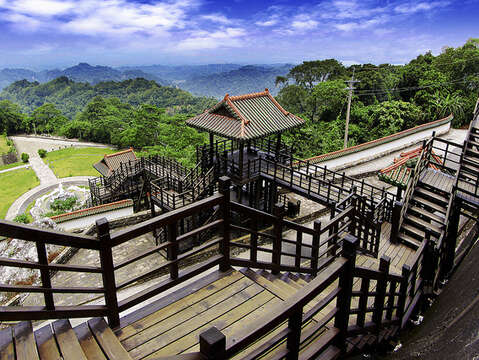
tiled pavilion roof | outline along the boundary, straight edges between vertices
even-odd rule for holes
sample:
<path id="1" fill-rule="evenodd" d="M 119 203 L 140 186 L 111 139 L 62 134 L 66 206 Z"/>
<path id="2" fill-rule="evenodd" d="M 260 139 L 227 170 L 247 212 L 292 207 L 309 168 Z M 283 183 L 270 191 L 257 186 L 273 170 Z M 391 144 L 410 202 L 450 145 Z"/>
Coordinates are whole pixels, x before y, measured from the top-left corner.
<path id="1" fill-rule="evenodd" d="M 133 161 L 138 160 L 132 148 L 129 149 L 125 150 L 112 154 L 105 154 L 103 159 L 93 165 L 94 168 L 104 176 L 107 177 L 109 176 L 116 170 L 120 167 L 121 163 L 126 163 L 129 161 Z"/>
<path id="2" fill-rule="evenodd" d="M 209 132 L 227 138 L 241 140 L 246 140 L 258 138 L 285 131 L 304 124 L 304 120 L 284 110 L 281 106 L 271 95 L 266 88 L 264 92 L 254 93 L 237 96 L 229 96 L 227 93 L 223 100 L 203 113 L 186 121 L 187 125 L 200 130 Z"/>

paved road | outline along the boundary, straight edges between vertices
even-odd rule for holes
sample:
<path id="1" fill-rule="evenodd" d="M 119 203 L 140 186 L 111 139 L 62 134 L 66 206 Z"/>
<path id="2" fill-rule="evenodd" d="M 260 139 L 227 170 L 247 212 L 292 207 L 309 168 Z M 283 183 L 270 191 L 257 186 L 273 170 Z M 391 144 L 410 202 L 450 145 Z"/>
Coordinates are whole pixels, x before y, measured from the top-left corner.
<path id="1" fill-rule="evenodd" d="M 98 147 L 105 148 L 109 147 L 108 145 L 85 142 L 72 141 L 59 139 L 30 136 L 14 136 L 10 137 L 14 143 L 18 153 L 25 153 L 29 154 L 29 164 L 35 172 L 41 184 L 20 196 L 10 207 L 5 218 L 10 221 L 19 214 L 25 212 L 27 206 L 33 201 L 46 193 L 51 191 L 60 184 L 81 185 L 88 185 L 89 176 L 82 176 L 58 179 L 53 172 L 38 155 L 38 150 L 43 149 L 51 151 L 69 147 Z M 11 171 L 20 167 L 9 169 L 6 170 Z"/>

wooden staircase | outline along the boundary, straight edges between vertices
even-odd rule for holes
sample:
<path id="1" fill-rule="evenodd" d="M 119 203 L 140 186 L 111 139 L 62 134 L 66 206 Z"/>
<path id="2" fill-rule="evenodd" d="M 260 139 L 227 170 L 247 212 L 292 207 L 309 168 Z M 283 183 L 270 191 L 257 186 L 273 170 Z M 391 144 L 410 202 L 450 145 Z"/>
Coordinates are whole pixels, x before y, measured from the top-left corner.
<path id="1" fill-rule="evenodd" d="M 458 190 L 466 201 L 475 208 L 479 208 L 479 117 L 471 126 L 469 132 L 467 140 L 466 140 L 461 163 L 458 175 L 458 185 L 457 183 Z"/>
<path id="2" fill-rule="evenodd" d="M 432 239 L 438 239 L 446 223 L 445 216 L 447 212 L 447 208 L 449 201 L 450 194 L 423 182 L 419 181 L 413 192 L 404 216 L 404 219 L 398 234 L 398 239 L 405 244 L 414 249 L 418 248 L 426 235 L 426 231 L 429 231 Z"/>
<path id="3" fill-rule="evenodd" d="M 56 360 L 61 359 L 70 360 L 96 360 L 103 359 L 128 360 L 132 359 L 103 318 L 94 318 L 76 327 L 72 328 L 69 320 L 58 320 L 46 325 L 33 332 L 32 321 L 23 321 L 13 327 L 0 331 L 0 359 L 33 360 Z"/>

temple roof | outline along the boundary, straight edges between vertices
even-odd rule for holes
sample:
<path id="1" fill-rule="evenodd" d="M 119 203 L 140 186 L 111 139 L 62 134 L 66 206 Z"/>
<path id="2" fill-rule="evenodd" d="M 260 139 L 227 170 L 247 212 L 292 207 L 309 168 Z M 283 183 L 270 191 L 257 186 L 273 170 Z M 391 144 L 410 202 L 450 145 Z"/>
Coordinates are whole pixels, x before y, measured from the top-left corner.
<path id="1" fill-rule="evenodd" d="M 213 133 L 223 137 L 241 140 L 247 140 L 267 136 L 275 133 L 279 133 L 304 124 L 304 120 L 284 110 L 281 106 L 271 95 L 266 88 L 264 92 L 254 93 L 238 96 L 229 96 L 227 93 L 223 100 L 203 113 L 186 121 L 187 125 L 197 129 Z"/>
<path id="2" fill-rule="evenodd" d="M 121 163 L 126 163 L 130 161 L 136 161 L 137 158 L 132 148 L 125 150 L 112 154 L 105 154 L 103 159 L 93 165 L 94 168 L 104 176 L 107 177 L 109 176 L 116 170 L 121 166 Z"/>

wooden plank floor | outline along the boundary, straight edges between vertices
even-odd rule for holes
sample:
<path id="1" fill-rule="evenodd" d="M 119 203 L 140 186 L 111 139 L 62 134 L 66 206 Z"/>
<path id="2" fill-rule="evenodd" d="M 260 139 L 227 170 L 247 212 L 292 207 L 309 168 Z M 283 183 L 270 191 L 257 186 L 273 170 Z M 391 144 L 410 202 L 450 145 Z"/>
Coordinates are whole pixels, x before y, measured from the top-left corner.
<path id="1" fill-rule="evenodd" d="M 279 280 L 268 277 L 268 273 L 256 272 L 249 270 L 240 272 L 233 270 L 225 275 L 213 277 L 208 281 L 204 280 L 188 291 L 171 294 L 168 301 L 164 300 L 160 306 L 154 304 L 142 309 L 128 321 L 123 321 L 120 329 L 116 330 L 117 337 L 133 359 L 147 359 L 199 351 L 199 334 L 213 326 L 222 331 L 228 339 L 265 314 L 271 306 L 283 301 L 294 294 L 300 287 L 305 285 L 306 281 L 298 281 L 287 284 Z M 390 223 L 384 223 L 382 230 L 379 252 L 380 256 L 384 254 L 391 257 L 391 272 L 400 274 L 402 265 L 414 255 L 414 251 L 403 244 L 393 244 L 389 243 Z M 379 259 L 364 255 L 357 255 L 357 265 L 378 270 Z M 334 301 L 314 317 L 310 326 L 325 317 L 335 306 Z M 339 285 L 335 282 L 314 301 L 318 301 Z M 360 281 L 356 278 L 354 290 L 360 290 Z M 370 281 L 370 290 L 373 291 L 376 285 L 374 281 Z M 311 308 L 314 302 L 305 307 L 305 311 Z M 353 299 L 353 306 L 357 306 L 357 299 Z M 372 306 L 372 299 L 368 299 L 368 305 Z M 351 324 L 355 320 L 351 316 Z M 268 336 L 274 336 L 274 332 Z"/>
<path id="2" fill-rule="evenodd" d="M 454 183 L 454 176 L 452 175 L 446 174 L 440 171 L 428 168 L 424 170 L 420 177 L 420 181 L 426 184 L 445 192 L 449 193 L 452 191 L 452 187 Z"/>

